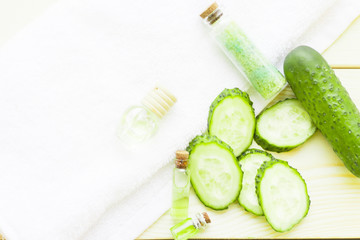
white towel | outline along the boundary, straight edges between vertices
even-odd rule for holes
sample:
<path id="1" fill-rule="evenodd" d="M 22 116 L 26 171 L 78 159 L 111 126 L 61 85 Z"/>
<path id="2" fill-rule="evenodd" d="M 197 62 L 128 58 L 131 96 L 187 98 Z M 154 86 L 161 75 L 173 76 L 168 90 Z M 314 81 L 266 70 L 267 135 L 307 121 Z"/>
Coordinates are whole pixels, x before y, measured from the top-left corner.
<path id="1" fill-rule="evenodd" d="M 131 239 L 136 237 L 170 206 L 171 163 L 176 150 L 185 148 L 189 140 L 206 129 L 206 122 L 209 105 L 222 89 L 239 86 L 243 80 L 239 73 L 211 39 L 198 15 L 212 2 L 187 0 L 177 1 L 159 0 L 153 1 L 137 0 L 129 1 L 107 0 L 61 0 L 44 14 L 22 31 L 0 50 L 0 194 L 0 230 L 8 240 L 23 240 Z M 281 69 L 281 63 L 284 57 L 291 49 L 300 44 L 308 44 L 321 52 L 331 44 L 360 12 L 359 1 L 299 0 L 248 1 L 224 0 L 222 4 L 267 57 Z M 117 139 L 115 133 L 123 111 L 131 105 L 139 103 L 141 98 L 154 86 L 158 81 L 176 95 L 178 101 L 162 121 L 158 132 L 151 141 L 132 152 L 124 148 Z"/>

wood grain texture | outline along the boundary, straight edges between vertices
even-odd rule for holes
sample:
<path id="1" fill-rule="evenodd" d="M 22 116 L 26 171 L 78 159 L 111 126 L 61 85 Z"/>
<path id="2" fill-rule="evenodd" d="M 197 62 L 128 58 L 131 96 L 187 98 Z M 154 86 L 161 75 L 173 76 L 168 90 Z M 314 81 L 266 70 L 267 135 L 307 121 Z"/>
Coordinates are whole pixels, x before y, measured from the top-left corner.
<path id="1" fill-rule="evenodd" d="M 353 22 L 345 32 L 335 41 L 333 45 L 326 50 L 323 55 L 331 66 L 336 69 L 350 68 L 360 68 L 360 14 Z"/>
<path id="2" fill-rule="evenodd" d="M 344 166 L 340 159 L 336 155 L 327 141 L 318 130 L 305 144 L 287 153 L 273 153 L 275 157 L 288 161 L 293 167 L 297 168 L 307 182 L 311 203 L 310 209 L 306 218 L 292 230 L 286 233 L 278 233 L 273 230 L 263 217 L 256 216 L 247 212 L 236 202 L 230 205 L 229 209 L 222 211 L 214 211 L 203 206 L 192 190 L 191 192 L 189 214 L 201 211 L 207 211 L 212 219 L 212 222 L 205 231 L 199 233 L 196 238 L 216 239 L 247 238 L 360 238 L 360 179 L 353 176 Z M 323 54 L 349 93 L 359 109 L 360 105 L 360 18 L 358 18 L 346 32 L 327 50 Z M 138 237 L 141 239 L 172 239 L 169 229 L 174 223 L 168 211 Z M 294 96 L 291 90 L 288 86 L 278 97 L 275 101 L 284 98 Z M 251 147 L 257 147 L 255 142 Z"/>

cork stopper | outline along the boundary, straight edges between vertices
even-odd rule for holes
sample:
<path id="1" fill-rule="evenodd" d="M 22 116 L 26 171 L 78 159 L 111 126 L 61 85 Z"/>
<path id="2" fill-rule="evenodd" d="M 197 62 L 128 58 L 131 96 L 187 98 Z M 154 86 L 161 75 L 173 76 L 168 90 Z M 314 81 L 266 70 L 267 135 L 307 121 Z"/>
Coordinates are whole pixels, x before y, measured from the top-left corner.
<path id="1" fill-rule="evenodd" d="M 179 150 L 177 152 L 176 150 L 176 155 L 175 164 L 176 168 L 182 169 L 186 169 L 188 165 L 188 161 L 189 153 L 187 151 Z"/>
<path id="2" fill-rule="evenodd" d="M 211 222 L 210 218 L 206 212 L 203 212 L 202 214 L 204 218 L 206 223 L 211 223 Z"/>
<path id="3" fill-rule="evenodd" d="M 204 12 L 200 14 L 200 17 L 204 19 L 210 15 L 212 13 L 218 8 L 218 4 L 215 2 L 209 6 Z"/>
<path id="4" fill-rule="evenodd" d="M 180 150 L 176 151 L 176 158 L 179 159 L 183 160 L 187 160 L 189 156 L 189 152 L 188 152 L 184 150 Z"/>
<path id="5" fill-rule="evenodd" d="M 160 118 L 162 118 L 167 113 L 177 100 L 174 95 L 172 95 L 169 91 L 162 87 L 158 86 L 157 86 L 142 100 L 142 104 L 145 106 L 153 112 Z"/>

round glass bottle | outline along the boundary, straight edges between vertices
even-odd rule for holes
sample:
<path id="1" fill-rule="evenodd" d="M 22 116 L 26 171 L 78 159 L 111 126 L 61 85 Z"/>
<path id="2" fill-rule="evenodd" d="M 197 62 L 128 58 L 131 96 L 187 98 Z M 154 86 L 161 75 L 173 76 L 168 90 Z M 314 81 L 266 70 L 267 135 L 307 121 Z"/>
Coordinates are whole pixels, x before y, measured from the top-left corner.
<path id="1" fill-rule="evenodd" d="M 171 107 L 176 101 L 176 99 L 170 92 L 163 88 L 159 87 L 155 87 L 142 101 L 141 105 L 131 107 L 126 110 L 123 115 L 121 121 L 117 134 L 120 140 L 127 145 L 132 145 L 141 143 L 147 140 L 153 136 L 158 129 L 159 123 L 163 116 L 169 111 Z"/>

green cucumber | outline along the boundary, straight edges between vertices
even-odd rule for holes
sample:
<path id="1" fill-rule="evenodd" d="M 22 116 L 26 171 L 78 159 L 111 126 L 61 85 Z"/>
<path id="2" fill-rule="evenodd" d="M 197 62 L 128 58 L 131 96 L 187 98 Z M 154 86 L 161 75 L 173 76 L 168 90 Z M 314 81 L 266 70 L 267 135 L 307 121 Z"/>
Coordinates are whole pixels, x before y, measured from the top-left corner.
<path id="1" fill-rule="evenodd" d="M 296 96 L 310 115 L 315 125 L 327 139 L 332 146 L 334 151 L 343 162 L 344 164 L 355 176 L 360 177 L 360 115 L 359 111 L 347 92 L 328 64 L 322 56 L 312 48 L 305 46 L 300 46 L 289 53 L 286 58 L 284 64 L 284 68 L 285 76 Z"/>
<path id="2" fill-rule="evenodd" d="M 300 102 L 296 99 L 287 99 L 277 103 L 269 108 L 266 109 L 257 116 L 256 129 L 254 139 L 263 149 L 271 151 L 280 152 L 288 151 L 302 144 L 316 132 L 316 128 L 309 115 Z"/>
<path id="3" fill-rule="evenodd" d="M 310 204 L 310 200 L 307 191 L 306 183 L 297 170 L 289 166 L 287 162 L 280 160 L 274 159 L 270 161 L 264 162 L 258 170 L 256 178 L 256 189 L 260 205 L 268 222 L 275 231 L 282 232 L 289 231 L 307 215 Z"/>
<path id="4" fill-rule="evenodd" d="M 242 152 L 248 148 L 252 142 L 255 128 L 255 116 L 252 104 L 247 93 L 242 91 L 237 88 L 232 89 L 224 89 L 215 99 L 211 105 L 210 108 L 208 120 L 208 128 L 209 134 L 216 136 L 231 146 L 234 152 L 235 156 L 239 156 Z"/>
<path id="5" fill-rule="evenodd" d="M 268 153 L 261 150 L 255 149 L 247 149 L 243 154 L 239 156 L 239 163 L 240 167 L 243 172 L 242 187 L 238 200 L 241 206 L 243 206 L 245 210 L 251 212 L 256 215 L 263 215 L 262 209 L 258 202 L 258 199 L 256 194 L 255 181 L 256 174 L 258 169 L 265 161 L 269 161 L 273 159 L 272 155 Z"/>
<path id="6" fill-rule="evenodd" d="M 189 164 L 188 168 L 190 172 L 190 180 L 195 192 L 202 203 L 206 206 L 216 210 L 220 210 L 228 208 L 229 205 L 236 200 L 239 195 L 241 188 L 242 172 L 230 146 L 223 142 L 215 136 L 207 135 L 201 135 L 194 138 L 189 144 L 187 151 L 189 151 Z"/>

